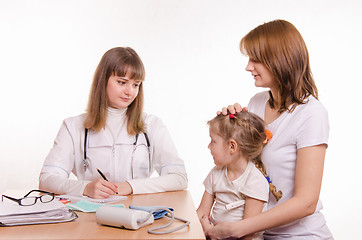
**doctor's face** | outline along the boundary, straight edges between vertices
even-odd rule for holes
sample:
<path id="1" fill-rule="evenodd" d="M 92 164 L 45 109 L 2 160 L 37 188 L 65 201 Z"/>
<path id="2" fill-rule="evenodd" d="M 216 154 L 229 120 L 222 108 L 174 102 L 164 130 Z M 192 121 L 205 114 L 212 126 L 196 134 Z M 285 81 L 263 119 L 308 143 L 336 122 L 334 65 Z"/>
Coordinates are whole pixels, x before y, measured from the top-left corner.
<path id="1" fill-rule="evenodd" d="M 142 82 L 143 81 L 131 79 L 129 78 L 129 74 L 125 75 L 127 76 L 121 77 L 114 75 L 110 76 L 107 85 L 107 94 L 109 102 L 109 107 L 120 109 L 127 108 L 134 100 L 137 96 L 139 91 L 139 88 Z"/>

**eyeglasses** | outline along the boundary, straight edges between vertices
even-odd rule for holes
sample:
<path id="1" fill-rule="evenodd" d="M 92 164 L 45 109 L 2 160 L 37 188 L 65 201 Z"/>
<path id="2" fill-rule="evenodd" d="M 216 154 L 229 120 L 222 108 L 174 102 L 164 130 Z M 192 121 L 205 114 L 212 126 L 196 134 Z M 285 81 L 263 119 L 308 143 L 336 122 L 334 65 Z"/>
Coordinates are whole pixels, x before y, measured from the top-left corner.
<path id="1" fill-rule="evenodd" d="M 31 190 L 30 192 L 26 194 L 23 198 L 17 199 L 9 196 L 3 195 L 2 196 L 2 202 L 4 199 L 4 197 L 16 202 L 20 205 L 23 206 L 29 206 L 34 205 L 37 201 L 39 198 L 42 203 L 47 203 L 51 202 L 54 198 L 54 193 L 49 192 L 40 190 Z M 40 196 L 29 196 L 29 195 L 34 192 L 38 192 L 44 194 Z"/>

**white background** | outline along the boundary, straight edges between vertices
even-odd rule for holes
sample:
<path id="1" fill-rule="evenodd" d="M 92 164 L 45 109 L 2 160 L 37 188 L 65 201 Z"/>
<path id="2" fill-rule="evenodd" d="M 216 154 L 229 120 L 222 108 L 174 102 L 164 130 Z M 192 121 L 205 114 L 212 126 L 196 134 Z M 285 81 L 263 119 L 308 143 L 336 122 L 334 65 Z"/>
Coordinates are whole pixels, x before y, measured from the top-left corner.
<path id="1" fill-rule="evenodd" d="M 214 117 L 216 111 L 224 106 L 238 102 L 245 106 L 256 92 L 264 90 L 255 88 L 251 75 L 244 70 L 248 58 L 241 55 L 238 48 L 239 40 L 252 29 L 262 23 L 279 18 L 292 22 L 303 35 L 309 50 L 312 70 L 320 93 L 320 100 L 328 110 L 331 125 L 330 142 L 327 152 L 321 197 L 328 224 L 336 239 L 354 239 L 361 234 L 362 208 L 359 201 L 362 197 L 361 178 L 362 159 L 358 149 L 361 144 L 360 120 L 356 113 L 360 108 L 361 84 L 362 4 L 359 0 L 319 1 L 312 0 L 296 1 L 281 0 L 229 1 L 166 0 L 82 1 L 38 1 L 0 0 L 0 192 L 11 189 L 37 189 L 39 171 L 64 118 L 84 113 L 94 71 L 103 53 L 112 47 L 121 46 L 132 46 L 143 60 L 146 68 L 145 95 L 146 100 L 145 111 L 161 117 L 169 128 L 180 154 L 185 161 L 189 177 L 189 189 L 197 208 L 203 191 L 202 182 L 214 164 L 207 148 L 209 140 L 206 121 Z"/>

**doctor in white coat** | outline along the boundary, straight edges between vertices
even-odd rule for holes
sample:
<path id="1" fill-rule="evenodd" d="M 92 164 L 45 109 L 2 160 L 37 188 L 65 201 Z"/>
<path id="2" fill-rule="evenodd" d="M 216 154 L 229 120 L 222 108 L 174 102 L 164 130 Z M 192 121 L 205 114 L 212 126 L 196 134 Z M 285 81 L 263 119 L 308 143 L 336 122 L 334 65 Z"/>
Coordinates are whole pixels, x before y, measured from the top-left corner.
<path id="1" fill-rule="evenodd" d="M 59 194 L 84 195 L 94 198 L 105 198 L 115 194 L 124 195 L 161 192 L 186 189 L 188 180 L 183 160 L 179 158 L 174 144 L 166 127 L 159 118 L 143 113 L 143 81 L 145 77 L 145 72 L 143 64 L 136 52 L 131 48 L 116 47 L 106 52 L 102 58 L 96 70 L 91 89 L 86 113 L 78 116 L 65 119 L 55 140 L 54 145 L 45 160 L 39 179 L 39 188 Z M 150 178 L 151 174 L 156 170 L 159 176 Z M 97 169 L 101 171 L 107 180 L 103 179 Z M 78 178 L 70 179 L 71 172 Z"/>

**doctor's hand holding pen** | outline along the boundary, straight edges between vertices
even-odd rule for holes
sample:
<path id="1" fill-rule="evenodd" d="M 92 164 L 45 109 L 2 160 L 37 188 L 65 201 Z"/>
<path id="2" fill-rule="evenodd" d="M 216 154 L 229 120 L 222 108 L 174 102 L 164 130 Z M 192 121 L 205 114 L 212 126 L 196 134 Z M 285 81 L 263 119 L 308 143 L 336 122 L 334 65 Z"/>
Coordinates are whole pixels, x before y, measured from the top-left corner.
<path id="1" fill-rule="evenodd" d="M 107 198 L 112 195 L 115 195 L 117 191 L 118 187 L 116 184 L 105 180 L 101 178 L 98 179 L 93 181 L 87 184 L 87 185 L 84 190 L 83 195 L 93 198 Z"/>
<path id="2" fill-rule="evenodd" d="M 132 188 L 128 182 L 124 182 L 116 183 L 110 182 L 100 178 L 98 179 L 93 181 L 87 184 L 87 185 L 84 190 L 83 195 L 93 198 L 107 198 L 112 195 L 128 195 L 133 193 Z"/>
<path id="3" fill-rule="evenodd" d="M 85 187 L 83 195 L 90 196 L 88 197 L 95 198 L 107 198 L 112 195 L 128 195 L 132 193 L 132 189 L 129 183 L 127 182 L 121 182 L 117 184 L 108 181 L 104 174 L 98 169 L 97 170 L 98 172 L 102 178 L 100 178 L 91 182 Z M 117 190 L 119 189 L 120 191 Z"/>

